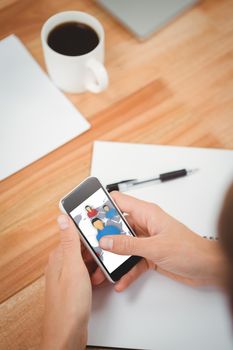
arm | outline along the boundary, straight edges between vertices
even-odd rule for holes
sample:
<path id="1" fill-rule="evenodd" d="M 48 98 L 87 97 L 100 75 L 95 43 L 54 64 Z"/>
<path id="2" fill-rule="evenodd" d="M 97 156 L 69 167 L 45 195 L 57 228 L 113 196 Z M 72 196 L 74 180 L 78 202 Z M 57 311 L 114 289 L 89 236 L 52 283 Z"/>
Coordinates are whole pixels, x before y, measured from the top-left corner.
<path id="1" fill-rule="evenodd" d="M 101 248 L 118 254 L 127 255 L 138 255 L 144 257 L 137 265 L 116 284 L 115 289 L 121 292 L 141 274 L 150 268 L 155 269 L 171 278 L 193 285 L 208 284 L 218 284 L 221 280 L 221 276 L 225 268 L 225 261 L 219 242 L 206 240 L 193 232 L 184 225 L 173 218 L 162 210 L 161 208 L 154 204 L 142 201 L 118 192 L 112 192 L 113 198 L 122 211 L 128 214 L 127 219 L 139 238 L 124 236 L 105 236 L 100 241 Z M 98 268 L 92 277 L 93 284 L 97 285 L 103 282 L 104 276 Z"/>
<path id="2" fill-rule="evenodd" d="M 89 276 L 81 255 L 79 236 L 73 223 L 68 216 L 63 215 L 58 218 L 58 222 L 61 230 L 60 237 L 60 245 L 50 255 L 46 273 L 45 309 L 41 350 L 53 349 L 54 350 L 64 350 L 83 349 L 86 347 L 87 335 L 87 327 L 91 304 L 91 286 Z"/>

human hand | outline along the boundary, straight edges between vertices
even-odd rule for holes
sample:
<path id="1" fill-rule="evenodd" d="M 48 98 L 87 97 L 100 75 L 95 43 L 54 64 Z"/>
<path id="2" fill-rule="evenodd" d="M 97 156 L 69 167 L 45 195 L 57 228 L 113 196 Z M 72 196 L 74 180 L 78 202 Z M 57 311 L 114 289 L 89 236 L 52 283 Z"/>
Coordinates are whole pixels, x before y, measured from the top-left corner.
<path id="1" fill-rule="evenodd" d="M 88 272 L 81 255 L 80 242 L 77 230 L 71 219 L 65 215 L 61 215 L 58 219 L 60 230 L 60 244 L 50 255 L 46 273 L 45 312 L 43 330 L 43 338 L 41 346 L 41 350 L 48 349 L 58 350 L 65 349 L 83 349 L 86 347 L 87 335 L 87 325 L 90 313 L 91 303 L 91 297 L 92 293 L 90 280 Z"/>
<path id="2" fill-rule="evenodd" d="M 137 277 L 150 268 L 155 269 L 171 278 L 193 285 L 208 284 L 217 284 L 225 262 L 218 242 L 206 240 L 193 232 L 184 225 L 166 213 L 158 206 L 154 204 L 142 201 L 118 192 L 112 192 L 112 196 L 115 201 L 121 210 L 127 214 L 127 220 L 136 233 L 141 238 L 126 236 L 105 236 L 100 241 L 100 246 L 104 249 L 118 254 L 127 255 L 137 255 L 145 257 L 115 284 L 116 291 L 121 291 L 128 287 Z M 92 276 L 92 283 L 95 285 L 100 285 L 105 278 L 99 267 Z"/>

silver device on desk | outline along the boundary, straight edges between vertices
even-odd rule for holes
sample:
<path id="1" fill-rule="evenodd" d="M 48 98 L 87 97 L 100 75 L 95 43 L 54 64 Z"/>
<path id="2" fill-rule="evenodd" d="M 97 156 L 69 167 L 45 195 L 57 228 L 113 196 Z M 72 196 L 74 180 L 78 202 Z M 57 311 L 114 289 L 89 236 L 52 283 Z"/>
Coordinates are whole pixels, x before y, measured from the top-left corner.
<path id="1" fill-rule="evenodd" d="M 183 12 L 198 2 L 198 0 L 95 0 L 115 17 L 125 26 L 137 37 L 141 40 L 143 40 L 147 38 Z"/>

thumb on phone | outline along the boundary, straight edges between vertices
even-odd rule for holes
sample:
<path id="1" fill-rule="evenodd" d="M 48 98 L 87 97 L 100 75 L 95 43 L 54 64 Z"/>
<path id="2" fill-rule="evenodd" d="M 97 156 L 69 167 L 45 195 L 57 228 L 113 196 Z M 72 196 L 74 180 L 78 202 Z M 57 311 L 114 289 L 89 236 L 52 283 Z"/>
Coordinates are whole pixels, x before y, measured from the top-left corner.
<path id="1" fill-rule="evenodd" d="M 150 241 L 156 239 L 156 237 L 139 238 L 123 235 L 115 235 L 113 236 L 106 236 L 101 238 L 100 243 L 100 247 L 105 250 L 118 254 L 125 255 L 136 255 L 141 256 L 145 258 L 152 259 L 156 253 L 154 244 Z"/>
<path id="2" fill-rule="evenodd" d="M 60 238 L 63 255 L 64 263 L 69 266 L 73 268 L 77 265 L 77 260 L 81 259 L 81 252 L 80 241 L 77 230 L 74 224 L 70 218 L 66 215 L 60 215 L 57 220 L 60 228 Z"/>

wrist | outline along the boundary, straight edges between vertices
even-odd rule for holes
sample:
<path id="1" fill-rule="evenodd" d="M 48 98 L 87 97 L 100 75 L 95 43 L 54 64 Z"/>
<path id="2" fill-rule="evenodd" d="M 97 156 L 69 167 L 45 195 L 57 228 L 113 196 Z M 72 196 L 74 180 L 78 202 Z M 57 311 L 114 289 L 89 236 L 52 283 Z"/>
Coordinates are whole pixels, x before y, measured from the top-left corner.
<path id="1" fill-rule="evenodd" d="M 87 326 L 83 326 L 80 328 L 76 328 L 72 330 L 73 331 L 66 334 L 63 334 L 65 333 L 58 335 L 58 334 L 46 332 L 43 336 L 42 342 L 41 343 L 40 350 L 46 350 L 50 349 L 57 350 L 75 350 L 79 349 L 81 350 L 86 349 L 87 337 Z"/>
<path id="2" fill-rule="evenodd" d="M 222 251 L 222 249 L 218 241 L 206 241 L 207 250 L 206 253 L 206 260 L 205 265 L 203 270 L 205 274 L 205 278 L 210 282 L 215 285 L 219 286 L 223 286 L 224 282 L 224 276 L 226 272 L 226 264 L 225 257 Z"/>

